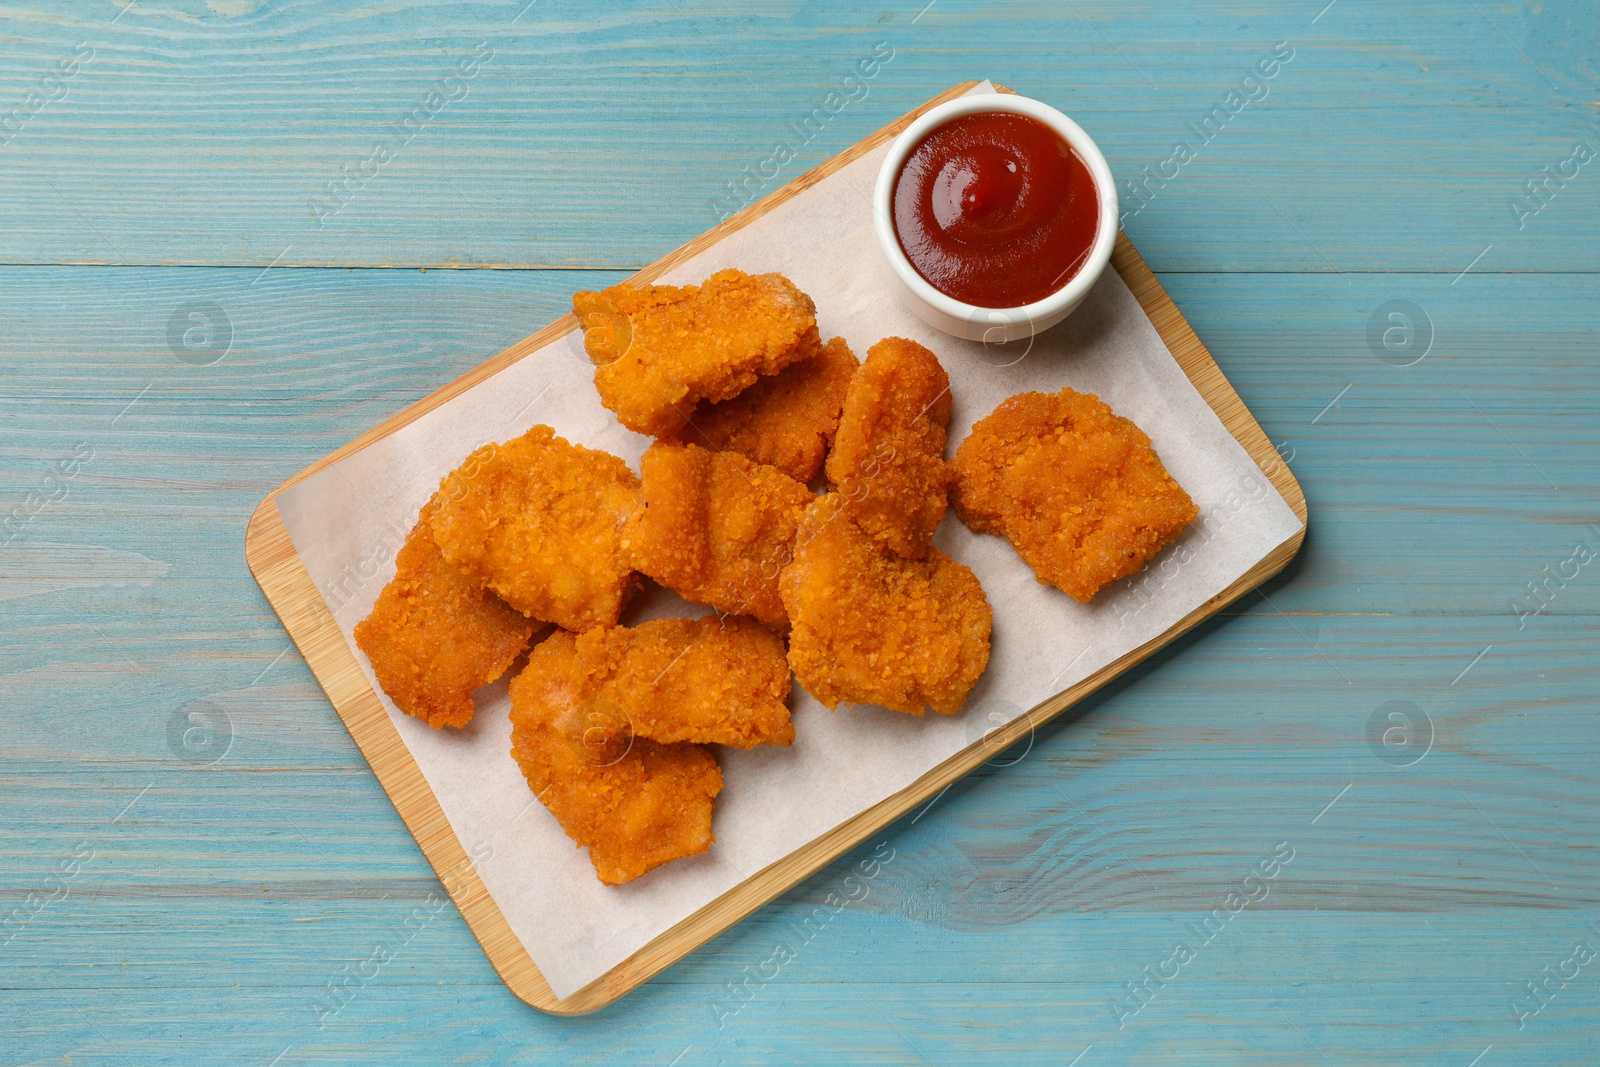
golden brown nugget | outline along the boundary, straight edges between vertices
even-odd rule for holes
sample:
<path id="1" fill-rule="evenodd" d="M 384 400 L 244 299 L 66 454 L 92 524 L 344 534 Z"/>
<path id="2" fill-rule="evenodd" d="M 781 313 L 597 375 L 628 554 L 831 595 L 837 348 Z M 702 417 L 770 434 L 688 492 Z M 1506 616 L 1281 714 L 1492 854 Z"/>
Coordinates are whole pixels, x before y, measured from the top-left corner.
<path id="1" fill-rule="evenodd" d="M 1085 604 L 1102 588 L 1139 570 L 1198 515 L 1197 507 L 1161 464 L 1147 435 L 1096 397 L 1067 388 L 1056 394 L 1021 393 L 1006 400 L 974 426 L 953 460 L 952 502 L 960 518 L 972 531 L 1005 536 L 1033 569 L 1040 583 L 1053 585 Z"/>
<path id="2" fill-rule="evenodd" d="M 923 560 L 906 559 L 879 546 L 841 511 L 839 494 L 829 494 L 808 507 L 797 535 L 795 560 L 783 571 L 779 585 L 792 623 L 788 659 L 798 681 L 829 709 L 845 703 L 869 703 L 918 716 L 927 704 L 944 715 L 957 712 L 988 664 L 992 615 L 980 583 L 968 568 L 931 547 Z"/>
<path id="3" fill-rule="evenodd" d="M 699 619 L 669 618 L 650 621 L 636 627 L 591 632 L 579 638 L 579 646 L 603 642 L 612 661 L 609 677 L 601 684 L 597 698 L 606 707 L 627 716 L 636 734 L 663 743 L 686 741 L 723 744 L 745 750 L 759 744 L 790 745 L 795 735 L 786 701 L 791 681 L 783 640 L 752 618 L 707 616 Z"/>
<path id="4" fill-rule="evenodd" d="M 396 573 L 381 592 L 370 614 L 354 628 L 357 644 L 367 656 L 380 686 L 400 710 L 437 728 L 467 726 L 474 712 L 473 690 L 499 678 L 527 646 L 537 625 L 449 565 L 433 540 L 430 523 L 435 503 L 430 501 L 396 557 Z"/>
<path id="5" fill-rule="evenodd" d="M 761 465 L 733 452 L 712 452 L 694 445 L 656 442 L 641 459 L 643 506 L 637 511 L 622 536 L 626 563 L 688 599 L 730 614 L 751 615 L 770 626 L 782 628 L 788 620 L 777 588 L 778 573 L 788 563 L 800 512 L 814 498 L 808 489 L 775 468 Z"/>
<path id="6" fill-rule="evenodd" d="M 812 354 L 775 375 L 761 379 L 734 398 L 716 404 L 702 403 L 680 437 L 715 450 L 737 452 L 757 462 L 775 467 L 802 484 L 808 484 L 821 472 L 826 453 L 834 440 L 849 383 L 860 363 L 842 337 L 835 337 Z"/>
<path id="7" fill-rule="evenodd" d="M 625 725 L 582 699 L 575 683 L 582 680 L 575 635 L 558 631 L 534 650 L 525 669 L 511 683 L 512 754 L 534 792 L 578 846 L 587 848 L 599 880 L 611 886 L 625 883 L 668 861 L 705 852 L 713 841 L 711 826 L 713 800 L 723 786 L 720 770 L 708 748 L 691 744 L 665 745 L 632 735 Z"/>
<path id="8" fill-rule="evenodd" d="M 653 620 L 636 627 L 597 629 L 576 636 L 570 653 L 542 653 L 537 661 L 550 670 L 564 672 L 567 690 L 601 720 L 621 724 L 635 735 L 664 743 L 687 741 L 749 748 L 759 744 L 789 745 L 795 737 L 786 702 L 791 682 L 783 640 L 750 618 L 707 616 L 699 619 L 671 618 Z"/>
<path id="9" fill-rule="evenodd" d="M 814 351 L 818 344 L 814 302 L 780 274 L 751 275 L 732 269 L 718 272 L 696 287 L 614 285 L 600 293 L 581 292 L 574 294 L 574 311 L 585 330 L 585 348 L 596 367 L 594 382 L 603 404 L 630 430 L 658 437 L 680 432 L 700 401 L 720 402 L 737 395 L 765 375 L 772 375 Z"/>
<path id="10" fill-rule="evenodd" d="M 431 530 L 445 558 L 529 617 L 575 630 L 614 625 L 636 580 L 620 552 L 620 531 L 638 502 L 639 481 L 619 457 L 568 443 L 547 426 L 535 426 L 519 439 L 480 448 L 441 484 Z"/>
<path id="11" fill-rule="evenodd" d="M 944 453 L 951 402 L 948 376 L 932 352 L 913 341 L 892 336 L 875 344 L 850 383 L 836 439 L 826 462 L 828 479 L 841 493 L 846 514 L 876 542 L 907 558 L 922 559 L 947 508 L 947 474 Z"/>

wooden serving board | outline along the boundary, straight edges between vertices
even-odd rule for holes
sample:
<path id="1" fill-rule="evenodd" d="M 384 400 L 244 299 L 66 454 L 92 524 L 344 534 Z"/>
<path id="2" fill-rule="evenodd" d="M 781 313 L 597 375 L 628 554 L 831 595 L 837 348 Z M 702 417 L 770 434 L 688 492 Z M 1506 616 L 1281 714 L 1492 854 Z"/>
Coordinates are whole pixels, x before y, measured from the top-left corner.
<path id="1" fill-rule="evenodd" d="M 557 998 L 486 889 L 376 693 L 370 687 L 325 602 L 302 563 L 281 520 L 275 499 L 287 488 L 387 436 L 557 338 L 580 327 L 569 313 L 293 476 L 265 498 L 250 518 L 245 553 L 252 573 L 499 974 L 522 1000 L 544 1011 L 564 1015 L 586 1014 L 609 1004 L 951 784 L 1084 697 L 1281 570 L 1302 546 L 1305 528 L 1171 628 L 938 765 L 909 786 L 850 819 L 750 877 L 659 936 L 603 976 L 567 997 Z M 1302 490 L 1257 423 L 1126 236 L 1120 233 L 1111 261 L 1196 389 L 1305 524 L 1308 512 Z M 631 281 L 647 283 L 894 137 L 929 108 L 964 94 L 979 83 L 967 82 L 954 87 L 635 274 Z"/>

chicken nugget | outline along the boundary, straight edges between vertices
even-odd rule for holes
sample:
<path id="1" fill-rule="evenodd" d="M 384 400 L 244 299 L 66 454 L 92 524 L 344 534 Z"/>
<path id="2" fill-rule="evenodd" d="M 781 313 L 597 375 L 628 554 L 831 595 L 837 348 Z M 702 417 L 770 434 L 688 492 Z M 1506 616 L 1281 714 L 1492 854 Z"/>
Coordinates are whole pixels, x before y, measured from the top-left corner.
<path id="1" fill-rule="evenodd" d="M 957 712 L 988 664 L 992 615 L 981 585 L 969 569 L 931 546 L 924 560 L 907 559 L 881 547 L 849 518 L 838 493 L 820 498 L 806 510 L 796 540 L 796 559 L 781 573 L 780 588 L 792 622 L 788 661 L 801 685 L 831 709 L 841 703 L 869 703 L 919 716 L 928 704 L 943 715 Z"/>
<path id="2" fill-rule="evenodd" d="M 745 750 L 759 744 L 790 745 L 795 735 L 786 701 L 791 683 L 783 640 L 751 618 L 707 616 L 699 619 L 671 618 L 654 620 L 635 627 L 592 632 L 580 638 L 579 645 L 603 639 L 613 656 L 610 676 L 599 686 L 599 701 L 627 717 L 637 735 L 665 743 L 685 741 L 723 744 Z"/>
<path id="3" fill-rule="evenodd" d="M 842 337 L 835 337 L 813 353 L 775 375 L 762 378 L 735 397 L 715 404 L 702 402 L 680 437 L 715 450 L 737 452 L 757 462 L 775 467 L 802 484 L 809 484 L 821 471 L 826 453 L 834 440 L 849 383 L 860 363 Z"/>
<path id="4" fill-rule="evenodd" d="M 680 432 L 700 401 L 726 401 L 756 382 L 760 375 L 771 375 L 816 350 L 818 342 L 813 301 L 780 274 L 751 275 L 732 269 L 717 272 L 699 286 L 634 286 L 624 283 L 599 292 L 576 292 L 573 308 L 585 330 L 585 348 L 596 367 L 594 381 L 602 402 L 630 430 L 658 437 Z"/>
<path id="5" fill-rule="evenodd" d="M 808 489 L 776 469 L 758 464 L 735 452 L 712 452 L 694 445 L 656 442 L 641 459 L 643 503 L 623 533 L 624 558 L 629 565 L 694 602 L 732 614 L 751 615 L 772 627 L 782 628 L 788 620 L 777 590 L 778 574 L 791 557 L 794 534 L 801 510 L 814 498 Z"/>
<path id="6" fill-rule="evenodd" d="M 474 715 L 473 690 L 499 678 L 528 644 L 537 625 L 447 563 L 433 540 L 430 523 L 435 504 L 431 500 L 396 556 L 396 573 L 380 594 L 370 614 L 353 630 L 358 647 L 367 655 L 380 686 L 400 710 L 437 728 L 466 726 Z"/>
<path id="7" fill-rule="evenodd" d="M 634 735 L 620 722 L 582 697 L 582 657 L 573 634 L 558 631 L 531 654 L 528 665 L 511 683 L 512 753 L 533 791 L 579 847 L 587 847 L 599 880 L 608 885 L 623 884 L 672 859 L 704 853 L 713 841 L 711 826 L 713 800 L 723 785 L 720 769 L 708 748 L 692 744 L 662 744 Z"/>
<path id="8" fill-rule="evenodd" d="M 948 376 L 932 352 L 914 341 L 891 336 L 876 343 L 850 382 L 834 446 L 825 464 L 829 481 L 842 494 L 845 513 L 876 542 L 907 558 L 922 559 L 947 508 L 947 474 L 944 453 L 951 402 Z"/>
<path id="9" fill-rule="evenodd" d="M 952 501 L 959 517 L 974 531 L 1005 536 L 1035 572 L 1038 582 L 1052 585 L 1087 604 L 1100 589 L 1139 570 L 1197 516 L 1198 508 L 1162 465 L 1146 434 L 1095 396 L 1065 388 L 1055 395 L 1033 392 L 1013 395 L 975 425 L 952 461 Z"/>
<path id="10" fill-rule="evenodd" d="M 636 581 L 620 552 L 620 530 L 639 500 L 639 481 L 619 457 L 568 443 L 547 426 L 535 426 L 519 439 L 480 448 L 442 482 L 431 527 L 444 557 L 529 617 L 575 630 L 614 625 Z"/>

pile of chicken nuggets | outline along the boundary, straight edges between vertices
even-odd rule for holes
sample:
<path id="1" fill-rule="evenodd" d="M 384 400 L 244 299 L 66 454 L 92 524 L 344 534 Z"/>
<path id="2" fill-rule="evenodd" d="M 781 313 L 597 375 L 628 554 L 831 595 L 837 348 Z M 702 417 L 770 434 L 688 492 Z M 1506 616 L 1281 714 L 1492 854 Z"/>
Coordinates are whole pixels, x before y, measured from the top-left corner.
<path id="1" fill-rule="evenodd" d="M 820 340 L 813 301 L 781 275 L 722 270 L 697 286 L 618 286 L 573 297 L 600 400 L 627 428 L 654 438 L 635 474 L 621 458 L 563 440 L 548 425 L 476 451 L 441 482 L 396 559 L 396 572 L 354 634 L 381 686 L 398 708 L 436 728 L 470 723 L 474 691 L 526 661 L 511 683 L 512 754 L 534 792 L 611 886 L 712 845 L 712 805 L 724 782 L 712 746 L 790 745 L 796 735 L 787 703 L 792 676 L 825 706 L 870 704 L 914 715 L 958 713 L 989 662 L 992 612 L 976 575 L 931 544 L 950 504 L 973 531 L 1006 537 L 1039 578 L 1081 601 L 1140 568 L 1197 516 L 1192 500 L 1165 471 L 1143 432 L 1091 395 L 1019 393 L 976 424 L 951 461 L 944 459 L 951 399 L 949 375 L 927 347 L 899 337 L 880 339 L 860 362 L 843 339 Z M 714 613 L 619 626 L 623 609 L 646 577 Z"/>

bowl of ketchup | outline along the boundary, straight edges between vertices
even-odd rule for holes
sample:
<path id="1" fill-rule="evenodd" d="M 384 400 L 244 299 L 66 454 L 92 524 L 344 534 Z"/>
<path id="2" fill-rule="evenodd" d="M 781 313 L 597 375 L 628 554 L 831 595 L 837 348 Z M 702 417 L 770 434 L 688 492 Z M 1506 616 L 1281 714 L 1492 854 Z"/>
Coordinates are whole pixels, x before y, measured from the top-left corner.
<path id="1" fill-rule="evenodd" d="M 1102 153 L 1081 127 L 1059 111 L 1039 101 L 1009 94 L 966 96 L 928 110 L 893 142 L 878 174 L 874 195 L 874 231 L 888 274 L 903 302 L 929 325 L 964 338 L 996 343 L 1029 337 L 1058 323 L 1081 303 L 1108 263 L 1118 230 L 1118 202 L 1112 173 Z"/>

